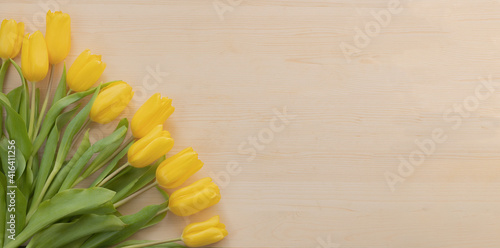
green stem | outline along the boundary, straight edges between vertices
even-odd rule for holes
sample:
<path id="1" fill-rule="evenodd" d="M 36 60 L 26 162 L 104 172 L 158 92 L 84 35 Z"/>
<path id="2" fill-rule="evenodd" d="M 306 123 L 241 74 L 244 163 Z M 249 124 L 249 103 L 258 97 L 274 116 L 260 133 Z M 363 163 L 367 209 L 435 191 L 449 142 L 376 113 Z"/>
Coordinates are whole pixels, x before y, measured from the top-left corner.
<path id="1" fill-rule="evenodd" d="M 73 139 L 73 141 L 71 145 L 72 148 L 79 139 L 83 132 L 87 129 L 91 122 L 90 121 L 89 117 L 87 117 L 85 122 L 82 127 L 76 134 Z"/>
<path id="2" fill-rule="evenodd" d="M 33 140 L 33 135 L 35 119 L 35 99 L 36 91 L 35 82 L 32 82 L 32 93 L 31 106 L 29 123 L 29 127 L 28 132 L 30 140 Z"/>
<path id="3" fill-rule="evenodd" d="M 0 68 L 0 91 L 3 92 L 4 78 L 5 80 L 6 73 L 10 64 L 10 60 L 8 59 L 6 59 L 1 63 Z M 0 132 L 2 136 L 4 135 L 3 128 L 3 108 L 0 108 Z"/>
<path id="4" fill-rule="evenodd" d="M 158 212 L 155 216 L 158 216 L 170 210 L 169 207 L 166 208 Z"/>
<path id="5" fill-rule="evenodd" d="M 156 241 L 148 243 L 132 245 L 130 245 L 122 247 L 123 248 L 136 248 L 149 247 L 155 245 L 170 243 L 182 241 L 182 238 L 178 238 L 174 239 L 161 241 Z"/>
<path id="6" fill-rule="evenodd" d="M 70 89 L 69 90 L 67 93 L 67 96 L 71 94 L 72 94 L 73 91 Z"/>
<path id="7" fill-rule="evenodd" d="M 129 162 L 128 163 L 127 161 L 125 164 L 120 167 L 112 173 L 103 179 L 100 183 L 96 185 L 96 187 L 100 187 L 110 180 L 120 172 L 131 164 Z"/>
<path id="8" fill-rule="evenodd" d="M 0 91 L 4 92 L 3 91 L 3 87 L 4 81 L 6 74 L 7 71 L 10 64 L 10 61 L 11 60 L 7 59 L 3 61 L 0 67 Z"/>
<path id="9" fill-rule="evenodd" d="M 43 105 L 36 124 L 32 140 L 33 142 L 38 133 L 43 117 L 44 117 L 48 102 L 48 100 L 50 97 L 51 88 L 52 84 L 52 80 L 54 71 L 54 65 L 52 65 L 51 70 L 51 72 L 49 78 L 49 82 L 45 97 Z"/>
<path id="10" fill-rule="evenodd" d="M 27 128 L 28 125 L 28 117 L 29 97 L 29 93 L 28 84 L 26 81 L 25 77 L 23 76 L 21 67 L 12 59 L 9 59 L 10 62 L 14 67 L 18 73 L 21 79 L 23 88 L 23 95 L 24 105 L 22 109 L 21 108 L 19 113 L 20 113 L 22 117 L 25 122 Z"/>
<path id="11" fill-rule="evenodd" d="M 158 182 L 156 181 L 151 184 L 145 187 L 131 195 L 118 202 L 114 204 L 114 207 L 117 208 L 121 206 L 139 195 L 152 188 L 158 185 Z"/>
<path id="12" fill-rule="evenodd" d="M 114 153 L 101 163 L 97 166 L 91 171 L 86 171 L 80 176 L 77 179 L 74 183 L 72 187 L 76 186 L 76 185 L 89 176 L 98 170 L 103 166 L 113 159 L 116 156 L 124 149 L 129 146 L 129 144 L 133 142 L 134 141 L 134 137 L 133 136 L 131 137 L 125 141 L 125 143 L 120 146 Z"/>
<path id="13" fill-rule="evenodd" d="M 26 222 L 27 224 L 34 213 L 37 209 L 39 205 L 44 197 L 50 185 L 57 174 L 60 168 L 54 168 L 51 172 L 45 183 L 43 188 L 41 192 L 40 191 L 40 196 L 37 200 L 36 202 L 33 202 L 31 208 L 26 217 Z"/>

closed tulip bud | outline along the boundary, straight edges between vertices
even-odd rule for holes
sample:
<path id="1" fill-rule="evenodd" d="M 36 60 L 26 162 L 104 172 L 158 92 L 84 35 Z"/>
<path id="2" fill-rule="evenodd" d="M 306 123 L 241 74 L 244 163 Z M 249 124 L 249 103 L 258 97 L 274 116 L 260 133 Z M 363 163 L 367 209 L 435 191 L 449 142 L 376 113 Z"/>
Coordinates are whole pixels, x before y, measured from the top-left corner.
<path id="1" fill-rule="evenodd" d="M 182 235 L 182 241 L 189 247 L 199 247 L 209 245 L 220 241 L 225 238 L 228 234 L 224 224 L 220 223 L 220 219 L 219 216 L 214 216 L 208 220 L 203 222 L 194 223 L 190 224 L 184 228 Z"/>
<path id="2" fill-rule="evenodd" d="M 21 63 L 22 71 L 24 76 L 27 80 L 32 82 L 36 82 L 40 81 L 46 77 L 48 71 L 49 65 L 47 47 L 44 37 L 40 31 L 36 31 L 30 36 L 29 34 L 25 35 L 23 42 L 22 48 Z"/>
<path id="3" fill-rule="evenodd" d="M 174 140 L 170 136 L 170 132 L 163 130 L 163 125 L 157 125 L 152 131 L 142 138 L 138 140 L 129 148 L 128 155 L 128 160 L 129 164 L 137 168 L 141 168 L 149 165 L 170 151 L 174 144 Z"/>
<path id="4" fill-rule="evenodd" d="M 87 90 L 95 84 L 104 71 L 106 67 L 105 63 L 101 61 L 101 55 L 92 55 L 88 49 L 80 54 L 74 62 L 68 71 L 67 76 L 67 83 L 70 89 L 74 91 L 79 92 Z"/>
<path id="5" fill-rule="evenodd" d="M 169 198 L 169 207 L 170 211 L 176 215 L 181 216 L 188 216 L 199 212 L 216 204 L 220 201 L 221 197 L 219 187 L 213 182 L 211 178 L 208 177 L 197 181 L 190 185 L 180 189 L 171 194 Z"/>
<path id="6" fill-rule="evenodd" d="M 172 100 L 165 97 L 162 98 L 160 94 L 156 93 L 147 100 L 137 111 L 133 117 L 131 121 L 131 127 L 134 137 L 138 138 L 142 138 L 148 133 L 156 126 L 164 123 L 170 115 L 174 112 L 175 108 L 171 106 Z"/>
<path id="7" fill-rule="evenodd" d="M 15 58 L 18 54 L 22 46 L 24 34 L 24 23 L 20 22 L 18 23 L 14 20 L 6 20 L 6 19 L 2 21 L 0 29 L 0 58 L 6 59 L 11 58 Z"/>
<path id="8" fill-rule="evenodd" d="M 189 147 L 162 162 L 158 167 L 156 171 L 156 178 L 159 185 L 167 189 L 179 187 L 181 185 L 192 175 L 202 168 L 203 162 L 198 159 L 198 154 L 192 149 L 194 148 Z"/>
<path id="9" fill-rule="evenodd" d="M 113 83 L 102 89 L 96 98 L 91 108 L 90 117 L 92 121 L 103 124 L 109 123 L 122 113 L 132 98 L 134 94 L 131 86 L 126 83 L 122 81 L 118 81 Z"/>
<path id="10" fill-rule="evenodd" d="M 71 20 L 69 15 L 60 11 L 52 12 L 49 10 L 46 16 L 46 39 L 48 52 L 49 56 L 49 60 L 50 64 L 57 64 L 64 60 L 68 54 L 70 50 L 71 44 Z"/>

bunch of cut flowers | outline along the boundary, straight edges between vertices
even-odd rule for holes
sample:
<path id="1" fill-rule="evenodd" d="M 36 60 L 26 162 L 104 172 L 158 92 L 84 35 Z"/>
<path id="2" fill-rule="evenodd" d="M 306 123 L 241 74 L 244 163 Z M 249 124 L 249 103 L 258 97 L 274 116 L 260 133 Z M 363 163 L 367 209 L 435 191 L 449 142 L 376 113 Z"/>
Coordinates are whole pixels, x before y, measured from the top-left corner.
<path id="1" fill-rule="evenodd" d="M 125 109 L 134 95 L 133 88 L 124 81 L 97 83 L 106 66 L 101 57 L 86 50 L 79 55 L 67 71 L 63 62 L 71 48 L 71 20 L 67 13 L 48 11 L 46 18 L 46 31 L 45 36 L 39 31 L 25 35 L 24 24 L 13 20 L 3 20 L 0 29 L 0 111 L 0 244 L 7 248 L 15 248 L 27 243 L 27 248 L 77 248 L 113 247 L 128 248 L 151 247 L 200 247 L 220 241 L 228 234 L 218 215 L 204 221 L 187 225 L 179 236 L 157 241 L 145 240 L 127 240 L 130 236 L 163 220 L 169 211 L 178 216 L 190 216 L 218 203 L 221 198 L 219 187 L 208 176 L 189 185 L 183 184 L 204 165 L 193 148 L 189 147 L 170 157 L 166 155 L 173 148 L 174 140 L 162 125 L 174 111 L 172 100 L 157 93 L 151 96 L 135 113 L 130 122 L 124 117 L 109 135 L 92 143 L 89 136 L 91 123 L 106 124 L 116 119 Z M 162 204 L 145 206 L 136 213 L 126 215 L 120 214 L 120 207 L 152 187 L 158 189 L 163 197 Z M 4 83 L 9 67 L 18 72 L 21 84 L 4 94 Z M 62 74 L 56 86 L 52 89 L 55 66 L 62 66 Z M 42 80 L 49 82 L 44 93 L 39 86 Z M 21 53 L 20 66 L 13 59 Z M 170 189 L 174 192 L 168 195 L 164 189 Z"/>

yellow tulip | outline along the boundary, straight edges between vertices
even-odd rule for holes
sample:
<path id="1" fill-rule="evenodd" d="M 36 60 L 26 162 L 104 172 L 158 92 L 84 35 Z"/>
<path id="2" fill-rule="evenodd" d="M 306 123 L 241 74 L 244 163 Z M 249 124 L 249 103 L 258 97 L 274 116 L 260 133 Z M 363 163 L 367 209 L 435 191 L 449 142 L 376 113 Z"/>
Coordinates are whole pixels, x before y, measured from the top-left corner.
<path id="1" fill-rule="evenodd" d="M 174 112 L 175 108 L 171 106 L 172 100 L 166 97 L 162 98 L 160 94 L 156 93 L 147 100 L 138 110 L 133 117 L 131 121 L 131 127 L 134 137 L 138 138 L 142 138 L 147 134 L 156 126 L 164 123 L 170 115 Z"/>
<path id="2" fill-rule="evenodd" d="M 137 168 L 141 168 L 149 165 L 170 151 L 174 144 L 174 141 L 171 137 L 168 131 L 163 130 L 163 125 L 158 125 L 148 134 L 142 138 L 138 140 L 129 148 L 128 155 L 128 160 L 129 164 Z"/>
<path id="3" fill-rule="evenodd" d="M 67 83 L 70 89 L 74 91 L 79 92 L 84 91 L 90 88 L 97 81 L 104 71 L 106 67 L 105 63 L 101 61 L 101 55 L 91 55 L 89 48 L 80 54 L 74 62 L 68 71 L 67 76 Z"/>
<path id="4" fill-rule="evenodd" d="M 208 220 L 203 222 L 194 223 L 190 224 L 184 228 L 182 235 L 182 241 L 189 247 L 197 247 L 209 245 L 220 241 L 225 238 L 228 234 L 224 224 L 220 223 L 220 219 L 219 216 L 214 216 Z"/>
<path id="5" fill-rule="evenodd" d="M 94 102 L 91 109 L 90 116 L 91 120 L 98 123 L 105 124 L 110 122 L 123 112 L 126 107 L 132 98 L 134 93 L 131 86 L 126 83 L 122 81 L 118 81 L 111 84 L 101 90 Z"/>
<path id="6" fill-rule="evenodd" d="M 198 154 L 190 146 L 182 151 L 175 155 L 167 159 L 161 163 L 158 167 L 156 171 L 156 177 L 158 184 L 167 189 L 179 187 L 181 185 L 192 175 L 202 168 L 203 162 L 198 159 Z"/>
<path id="7" fill-rule="evenodd" d="M 47 48 L 45 40 L 41 32 L 37 31 L 30 36 L 29 34 L 25 35 L 23 42 L 22 48 L 21 63 L 22 71 L 24 76 L 27 80 L 32 82 L 36 82 L 40 81 L 46 77 L 48 71 L 49 65 Z"/>
<path id="8" fill-rule="evenodd" d="M 171 194 L 169 198 L 169 207 L 170 211 L 176 215 L 181 216 L 188 216 L 199 212 L 216 204 L 220 201 L 221 197 L 219 187 L 214 183 L 210 177 L 208 177 L 197 181 L 190 185 L 180 189 Z"/>
<path id="9" fill-rule="evenodd" d="M 20 22 L 18 23 L 14 20 L 6 20 L 6 19 L 2 21 L 0 29 L 0 58 L 4 59 L 13 58 L 17 56 L 20 51 L 22 45 L 24 34 L 24 23 Z"/>
<path id="10" fill-rule="evenodd" d="M 49 10 L 46 16 L 46 39 L 48 52 L 49 56 L 49 60 L 50 64 L 57 64 L 64 60 L 68 54 L 70 50 L 71 44 L 71 20 L 69 15 L 60 11 L 52 12 Z"/>

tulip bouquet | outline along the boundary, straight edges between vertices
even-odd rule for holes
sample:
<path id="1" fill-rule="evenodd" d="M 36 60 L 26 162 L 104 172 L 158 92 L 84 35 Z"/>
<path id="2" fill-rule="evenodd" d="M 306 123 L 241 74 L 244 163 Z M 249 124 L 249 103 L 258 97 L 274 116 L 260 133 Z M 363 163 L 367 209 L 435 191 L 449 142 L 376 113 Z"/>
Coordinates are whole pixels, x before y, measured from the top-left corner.
<path id="1" fill-rule="evenodd" d="M 172 100 L 157 93 L 151 96 L 136 112 L 130 122 L 131 135 L 128 139 L 129 121 L 125 118 L 120 120 L 112 133 L 92 144 L 89 137 L 89 124 L 94 121 L 98 125 L 108 123 L 117 118 L 130 102 L 134 93 L 132 87 L 124 81 L 118 81 L 96 84 L 106 67 L 100 55 L 94 55 L 88 50 L 83 51 L 76 59 L 67 72 L 64 64 L 60 81 L 51 95 L 54 67 L 62 63 L 70 51 L 71 37 L 71 17 L 66 13 L 48 11 L 45 36 L 39 31 L 25 35 L 24 24 L 11 20 L 3 20 L 0 30 L 0 56 L 2 60 L 0 71 L 0 173 L 0 244 L 7 248 L 18 247 L 26 243 L 29 248 L 83 247 L 87 248 L 111 246 L 125 248 L 150 247 L 199 247 L 221 241 L 228 233 L 217 215 L 205 221 L 186 226 L 180 237 L 159 241 L 137 240 L 125 240 L 135 233 L 158 223 L 170 212 L 179 216 L 190 216 L 218 203 L 221 199 L 219 187 L 208 177 L 181 188 L 186 180 L 204 166 L 191 146 L 168 158 L 166 154 L 173 148 L 174 141 L 169 132 L 164 130 L 163 124 L 174 111 Z M 122 215 L 118 209 L 135 197 L 155 186 L 162 194 L 163 204 L 150 205 L 131 215 Z M 7 71 L 11 66 L 18 72 L 22 84 L 7 93 L 2 92 Z M 45 94 L 37 85 L 48 76 L 48 86 Z M 20 66 L 13 60 L 20 52 L 21 58 Z M 170 196 L 163 189 L 175 189 Z M 86 182 L 89 187 L 81 188 Z"/>

